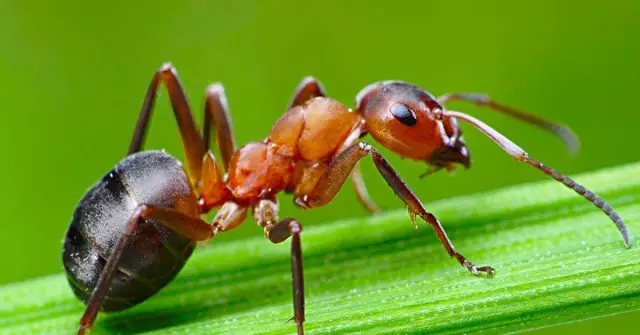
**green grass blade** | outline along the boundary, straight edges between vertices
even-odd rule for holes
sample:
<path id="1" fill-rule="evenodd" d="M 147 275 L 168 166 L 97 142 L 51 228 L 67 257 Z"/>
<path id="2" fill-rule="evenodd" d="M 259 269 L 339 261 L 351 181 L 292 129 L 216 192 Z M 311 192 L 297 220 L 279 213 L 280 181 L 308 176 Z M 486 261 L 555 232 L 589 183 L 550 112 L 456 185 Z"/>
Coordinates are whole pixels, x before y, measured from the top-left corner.
<path id="1" fill-rule="evenodd" d="M 443 334 L 510 333 L 640 309 L 640 246 L 624 249 L 620 235 L 607 217 L 581 198 L 552 180 L 432 203 L 428 206 L 442 221 L 458 249 L 478 265 L 493 265 L 498 271 L 493 279 L 475 278 L 448 257 L 430 229 L 422 225 L 414 229 L 405 211 L 398 211 L 375 217 L 329 223 L 305 228 L 303 240 L 307 306 L 307 329 L 309 334 L 362 333 L 438 333 Z M 211 246 L 197 251 L 180 275 L 163 291 L 145 303 L 125 312 L 99 316 L 94 334 L 292 334 L 296 326 L 285 321 L 292 316 L 290 277 L 289 243 L 275 246 L 260 237 Z M 60 274 L 0 287 L 0 334 L 73 334 L 84 307 L 72 296 L 64 275 Z M 576 180 L 597 192 L 619 211 L 633 233 L 640 231 L 640 164 L 633 164 L 577 176 Z"/>

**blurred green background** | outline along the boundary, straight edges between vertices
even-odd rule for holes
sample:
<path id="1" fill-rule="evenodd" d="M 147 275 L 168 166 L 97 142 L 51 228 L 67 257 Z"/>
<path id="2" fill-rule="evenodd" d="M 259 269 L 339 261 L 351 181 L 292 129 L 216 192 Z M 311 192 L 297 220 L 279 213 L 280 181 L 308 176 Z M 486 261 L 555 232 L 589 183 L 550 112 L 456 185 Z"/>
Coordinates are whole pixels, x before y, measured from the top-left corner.
<path id="1" fill-rule="evenodd" d="M 199 121 L 205 85 L 218 80 L 225 85 L 230 102 L 238 143 L 264 138 L 288 102 L 293 89 L 305 74 L 320 77 L 331 96 L 351 105 L 358 90 L 373 81 L 398 78 L 420 85 L 437 95 L 454 91 L 486 92 L 498 100 L 570 125 L 581 136 L 582 150 L 579 156 L 569 157 L 558 140 L 537 129 L 492 112 L 461 103 L 450 106 L 482 118 L 528 150 L 534 156 L 566 173 L 576 173 L 639 160 L 637 129 L 640 123 L 636 97 L 640 88 L 640 1 L 522 2 L 502 1 L 410 2 L 330 1 L 310 2 L 280 1 L 110 1 L 108 5 L 77 1 L 55 2 L 20 2 L 12 0 L 0 2 L 0 93 L 1 199 L 3 228 L 0 239 L 0 284 L 62 271 L 61 242 L 74 207 L 84 191 L 124 156 L 148 81 L 162 63 L 171 60 L 177 68 Z M 428 201 L 542 179 L 543 175 L 515 162 L 478 132 L 463 126 L 474 160 L 472 169 L 449 175 L 443 172 L 419 181 L 425 165 L 388 156 L 421 199 Z M 307 227 L 337 218 L 364 216 L 349 186 L 327 207 L 306 213 L 293 207 L 289 197 L 282 197 L 282 214 L 299 217 Z M 165 148 L 179 158 L 182 154 L 176 127 L 164 92 L 160 98 L 148 141 L 148 147 Z M 386 209 L 402 207 L 368 161 L 363 163 L 364 175 L 374 199 Z M 589 333 L 631 322 L 638 314 L 536 332 L 543 333 L 578 331 Z M 237 230 L 220 236 L 216 243 L 262 232 L 250 222 Z"/>

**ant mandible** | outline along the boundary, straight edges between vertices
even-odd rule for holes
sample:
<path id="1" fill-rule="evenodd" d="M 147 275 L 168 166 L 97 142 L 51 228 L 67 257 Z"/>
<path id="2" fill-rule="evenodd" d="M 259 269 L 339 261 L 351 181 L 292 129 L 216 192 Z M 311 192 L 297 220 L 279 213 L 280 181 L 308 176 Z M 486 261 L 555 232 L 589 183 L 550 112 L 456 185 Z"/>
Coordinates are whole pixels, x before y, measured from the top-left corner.
<path id="1" fill-rule="evenodd" d="M 308 209 L 329 204 L 350 175 L 354 183 L 358 199 L 371 212 L 378 210 L 369 197 L 359 171 L 358 161 L 369 155 L 382 176 L 407 207 L 412 221 L 418 216 L 433 228 L 448 253 L 473 274 L 493 275 L 491 266 L 476 266 L 454 248 L 439 221 L 423 205 L 377 149 L 358 140 L 368 133 L 380 144 L 403 157 L 425 162 L 431 167 L 428 172 L 454 168 L 456 164 L 470 167 L 470 156 L 457 121 L 467 122 L 489 137 L 511 156 L 543 172 L 583 196 L 606 214 L 616 225 L 628 248 L 629 240 L 627 229 L 619 215 L 602 199 L 576 182 L 530 157 L 525 151 L 482 121 L 463 113 L 446 109 L 443 104 L 455 100 L 467 101 L 502 112 L 547 130 L 560 137 L 570 147 L 577 147 L 577 140 L 568 128 L 497 103 L 483 95 L 462 93 L 449 94 L 436 98 L 419 87 L 401 81 L 383 81 L 365 87 L 357 96 L 354 111 L 326 96 L 323 86 L 313 77 L 305 78 L 296 90 L 288 110 L 275 124 L 267 138 L 236 149 L 225 92 L 220 84 L 210 85 L 206 94 L 203 130 L 198 132 L 184 92 L 173 67 L 167 63 L 156 72 L 146 95 L 126 158 L 89 190 L 76 209 L 65 240 L 63 258 L 70 284 L 76 296 L 87 304 L 78 333 L 83 334 L 93 326 L 98 310 L 119 311 L 140 303 L 156 293 L 178 273 L 198 242 L 211 239 L 219 232 L 228 231 L 240 225 L 251 209 L 257 223 L 271 242 L 280 243 L 292 236 L 291 251 L 294 316 L 299 334 L 303 334 L 304 308 L 301 226 L 293 217 L 280 220 L 276 195 L 283 191 L 293 194 L 296 206 Z M 160 83 L 166 84 L 185 150 L 185 166 L 162 151 L 141 151 Z M 212 129 L 214 130 L 226 178 L 209 148 Z M 211 225 L 199 217 L 215 208 L 219 209 Z"/>

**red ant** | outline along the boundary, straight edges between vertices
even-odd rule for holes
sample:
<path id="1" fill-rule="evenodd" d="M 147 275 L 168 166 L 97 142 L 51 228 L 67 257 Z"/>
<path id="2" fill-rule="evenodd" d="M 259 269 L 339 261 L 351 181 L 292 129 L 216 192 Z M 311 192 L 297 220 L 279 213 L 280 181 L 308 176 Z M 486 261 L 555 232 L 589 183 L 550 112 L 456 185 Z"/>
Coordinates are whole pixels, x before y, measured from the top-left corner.
<path id="1" fill-rule="evenodd" d="M 622 235 L 625 245 L 629 246 L 628 232 L 621 218 L 604 200 L 567 177 L 535 160 L 517 145 L 480 120 L 463 113 L 446 109 L 443 104 L 455 100 L 467 101 L 505 113 L 558 135 L 570 147 L 577 146 L 577 140 L 568 128 L 499 104 L 482 95 L 461 93 L 449 94 L 436 98 L 419 87 L 400 81 L 383 81 L 368 86 L 359 93 L 353 110 L 326 96 L 323 86 L 313 77 L 305 78 L 296 90 L 287 112 L 276 122 L 267 138 L 236 149 L 226 97 L 222 85 L 212 84 L 206 92 L 203 132 L 199 134 L 175 69 L 170 65 L 164 65 L 155 74 L 146 95 L 127 156 L 88 191 L 76 209 L 64 245 L 63 258 L 70 284 L 76 296 L 88 305 L 80 323 L 79 335 L 92 328 L 98 310 L 119 311 L 144 301 L 165 286 L 181 269 L 198 241 L 210 240 L 215 234 L 240 226 L 251 209 L 257 223 L 271 242 L 280 243 L 292 236 L 291 250 L 294 316 L 299 334 L 303 333 L 304 311 L 303 272 L 300 234 L 303 227 L 293 217 L 280 220 L 276 195 L 283 191 L 293 194 L 296 206 L 308 209 L 329 204 L 350 175 L 356 186 L 356 195 L 370 212 L 377 211 L 369 197 L 359 171 L 358 161 L 369 155 L 383 178 L 408 208 L 412 221 L 417 215 L 432 227 L 449 255 L 474 274 L 492 275 L 494 271 L 491 266 L 476 266 L 454 248 L 437 218 L 428 211 L 386 160 L 374 147 L 358 140 L 369 133 L 377 142 L 401 156 L 424 162 L 431 166 L 429 172 L 454 168 L 456 164 L 470 167 L 470 156 L 457 121 L 466 121 L 489 137 L 511 156 L 543 172 L 583 196 L 610 217 Z M 181 135 L 185 153 L 185 166 L 162 151 L 141 151 L 160 82 L 166 85 Z M 212 127 L 214 130 L 226 178 L 209 149 Z M 220 209 L 210 225 L 199 217 L 215 208 Z"/>

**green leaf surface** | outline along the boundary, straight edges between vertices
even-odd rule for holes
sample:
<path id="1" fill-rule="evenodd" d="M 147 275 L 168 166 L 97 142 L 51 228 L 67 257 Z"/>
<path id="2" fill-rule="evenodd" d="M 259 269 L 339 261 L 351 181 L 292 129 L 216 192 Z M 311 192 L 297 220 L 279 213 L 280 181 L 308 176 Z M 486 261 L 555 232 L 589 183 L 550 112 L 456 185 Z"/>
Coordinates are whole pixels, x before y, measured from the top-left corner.
<path id="1" fill-rule="evenodd" d="M 394 211 L 378 216 L 305 227 L 303 239 L 306 293 L 306 329 L 309 334 L 362 333 L 436 333 L 440 334 L 511 333 L 640 309 L 640 247 L 625 248 L 617 231 L 608 218 L 583 199 L 556 182 L 550 180 L 476 195 L 460 197 L 429 204 L 428 208 L 439 217 L 459 251 L 479 265 L 492 265 L 498 271 L 493 279 L 475 278 L 448 256 L 429 227 L 421 223 L 415 230 L 405 211 Z M 150 300 L 124 312 L 99 315 L 93 334 L 295 334 L 295 324 L 286 322 L 292 315 L 289 242 L 274 246 L 261 236 L 200 248 L 173 282 Z M 0 287 L 0 334 L 73 334 L 84 307 L 73 297 L 63 273 Z M 626 221 L 632 234 L 640 230 L 640 167 L 638 163 L 577 176 L 577 180 L 606 198 Z"/>

